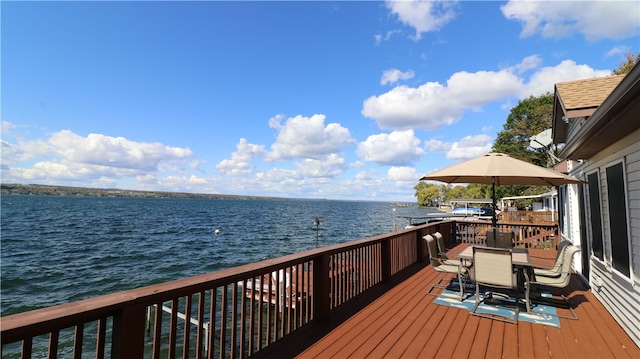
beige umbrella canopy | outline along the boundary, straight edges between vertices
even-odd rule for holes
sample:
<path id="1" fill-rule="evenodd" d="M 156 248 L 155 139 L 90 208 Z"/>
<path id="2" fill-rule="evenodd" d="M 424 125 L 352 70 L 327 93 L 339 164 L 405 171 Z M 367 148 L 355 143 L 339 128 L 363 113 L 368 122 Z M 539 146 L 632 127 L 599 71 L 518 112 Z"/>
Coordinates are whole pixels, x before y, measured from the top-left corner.
<path id="1" fill-rule="evenodd" d="M 419 180 L 434 180 L 449 183 L 469 183 L 492 184 L 492 194 L 494 214 L 492 220 L 494 228 L 496 224 L 495 210 L 496 208 L 495 185 L 533 185 L 556 186 L 567 184 L 581 183 L 578 179 L 550 169 L 545 168 L 499 153 L 490 153 L 480 157 L 451 166 L 425 175 Z"/>

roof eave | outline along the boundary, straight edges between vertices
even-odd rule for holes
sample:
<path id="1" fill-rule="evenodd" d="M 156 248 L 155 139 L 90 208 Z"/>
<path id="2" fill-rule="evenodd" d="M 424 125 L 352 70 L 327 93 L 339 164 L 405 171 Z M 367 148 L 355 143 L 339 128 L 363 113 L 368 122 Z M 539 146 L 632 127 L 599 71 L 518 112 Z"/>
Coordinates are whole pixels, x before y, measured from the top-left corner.
<path id="1" fill-rule="evenodd" d="M 597 109 L 593 111 L 588 121 L 584 123 L 570 139 L 565 137 L 565 145 L 558 157 L 576 160 L 589 158 L 618 140 L 640 128 L 640 122 L 636 116 L 640 111 L 640 64 L 638 62 Z M 554 124 L 558 119 L 554 117 Z M 603 136 L 606 130 L 607 135 Z M 599 138 L 595 142 L 594 138 Z M 554 134 L 554 142 L 556 137 Z"/>

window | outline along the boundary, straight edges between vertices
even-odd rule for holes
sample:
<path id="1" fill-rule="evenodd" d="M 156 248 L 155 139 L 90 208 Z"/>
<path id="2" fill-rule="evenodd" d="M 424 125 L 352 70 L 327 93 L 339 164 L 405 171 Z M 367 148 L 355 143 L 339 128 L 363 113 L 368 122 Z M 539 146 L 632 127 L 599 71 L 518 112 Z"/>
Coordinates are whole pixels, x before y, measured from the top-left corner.
<path id="1" fill-rule="evenodd" d="M 629 277 L 630 276 L 629 245 L 627 217 L 627 213 L 626 196 L 623 165 L 621 162 L 606 168 L 607 184 L 607 192 L 609 208 L 609 216 L 611 236 L 611 248 L 612 264 L 614 268 Z"/>
<path id="2" fill-rule="evenodd" d="M 592 242 L 592 250 L 594 255 L 601 260 L 603 260 L 603 243 L 602 232 L 601 211 L 601 207 L 598 172 L 594 172 L 587 176 L 588 182 L 589 208 Z"/>

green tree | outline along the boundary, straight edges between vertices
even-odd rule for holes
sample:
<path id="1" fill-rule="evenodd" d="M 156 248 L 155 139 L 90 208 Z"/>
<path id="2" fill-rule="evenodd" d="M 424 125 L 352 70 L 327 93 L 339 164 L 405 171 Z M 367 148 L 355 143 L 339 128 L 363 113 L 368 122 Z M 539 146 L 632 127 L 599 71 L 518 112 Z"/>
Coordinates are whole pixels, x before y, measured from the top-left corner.
<path id="1" fill-rule="evenodd" d="M 545 167 L 547 163 L 548 155 L 545 149 L 531 149 L 529 146 L 531 137 L 547 129 L 551 128 L 553 111 L 554 96 L 550 92 L 540 96 L 534 96 L 521 100 L 516 106 L 512 108 L 503 126 L 503 130 L 499 132 L 492 148 L 493 151 L 507 154 L 512 157 Z"/>
<path id="2" fill-rule="evenodd" d="M 482 184 L 469 184 L 466 188 L 464 193 L 465 197 L 463 198 L 483 199 L 487 198 L 491 198 L 491 186 Z"/>
<path id="3" fill-rule="evenodd" d="M 631 69 L 634 65 L 640 61 L 640 53 L 639 53 L 634 57 L 633 53 L 629 52 L 625 54 L 625 58 L 621 63 L 619 68 L 612 70 L 615 75 L 627 74 Z"/>
<path id="4" fill-rule="evenodd" d="M 428 206 L 432 205 L 432 203 L 440 198 L 440 187 L 435 184 L 431 184 L 420 181 L 414 188 L 416 191 L 415 195 L 417 198 L 417 202 L 419 206 Z"/>
<path id="5" fill-rule="evenodd" d="M 456 185 L 458 186 L 454 186 L 448 190 L 445 196 L 445 202 L 449 202 L 451 199 L 458 198 L 465 198 L 465 194 L 466 188 L 465 186 Z"/>

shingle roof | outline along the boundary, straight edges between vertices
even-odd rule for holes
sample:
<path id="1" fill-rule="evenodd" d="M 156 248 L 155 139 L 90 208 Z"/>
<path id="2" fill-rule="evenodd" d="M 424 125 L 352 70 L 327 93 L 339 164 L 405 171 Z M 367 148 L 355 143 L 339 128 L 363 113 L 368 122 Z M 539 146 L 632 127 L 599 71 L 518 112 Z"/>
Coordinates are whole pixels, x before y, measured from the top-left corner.
<path id="1" fill-rule="evenodd" d="M 600 106 L 625 76 L 626 75 L 614 75 L 612 76 L 600 77 L 596 78 L 558 83 L 556 85 L 556 90 L 566 110 L 596 107 Z"/>

